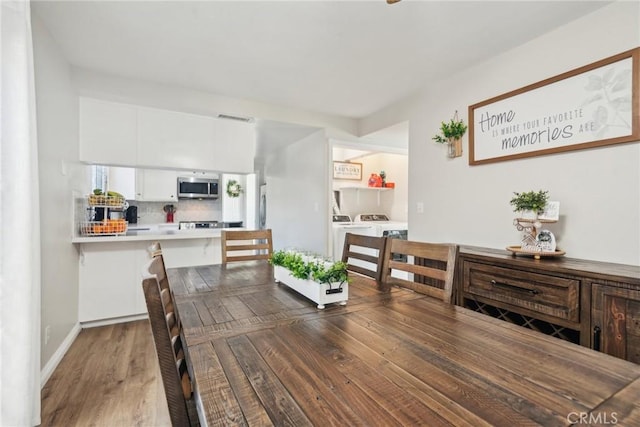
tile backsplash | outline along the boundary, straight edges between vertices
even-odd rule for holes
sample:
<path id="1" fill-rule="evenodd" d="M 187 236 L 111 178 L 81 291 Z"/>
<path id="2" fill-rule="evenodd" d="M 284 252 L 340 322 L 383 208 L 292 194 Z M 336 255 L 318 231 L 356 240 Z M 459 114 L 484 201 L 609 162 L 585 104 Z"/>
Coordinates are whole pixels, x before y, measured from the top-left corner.
<path id="1" fill-rule="evenodd" d="M 129 201 L 129 204 L 138 207 L 138 224 L 166 223 L 166 214 L 163 209 L 165 205 L 172 204 L 176 209 L 174 215 L 174 223 L 178 223 L 181 221 L 222 221 L 222 214 L 221 201 L 217 200 L 180 200 L 177 202 L 151 202 Z"/>

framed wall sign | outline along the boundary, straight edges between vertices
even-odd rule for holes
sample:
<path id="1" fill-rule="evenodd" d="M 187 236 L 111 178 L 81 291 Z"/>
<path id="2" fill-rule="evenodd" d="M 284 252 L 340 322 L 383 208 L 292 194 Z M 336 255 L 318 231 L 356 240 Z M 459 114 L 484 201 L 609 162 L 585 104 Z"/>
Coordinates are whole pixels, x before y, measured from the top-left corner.
<path id="1" fill-rule="evenodd" d="M 640 47 L 631 50 L 473 105 L 469 106 L 469 164 L 474 165 L 627 142 L 640 141 Z"/>
<path id="2" fill-rule="evenodd" d="M 336 179 L 359 180 L 362 180 L 362 163 L 333 161 L 333 178 Z"/>

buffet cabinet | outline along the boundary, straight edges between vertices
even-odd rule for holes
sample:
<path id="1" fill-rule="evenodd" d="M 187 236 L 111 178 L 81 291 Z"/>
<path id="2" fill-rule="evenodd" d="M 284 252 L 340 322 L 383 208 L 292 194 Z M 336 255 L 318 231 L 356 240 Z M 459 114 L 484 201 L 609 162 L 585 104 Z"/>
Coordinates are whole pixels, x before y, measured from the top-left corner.
<path id="1" fill-rule="evenodd" d="M 456 274 L 456 299 L 457 304 L 484 314 L 625 359 L 640 364 L 640 266 L 635 266 L 559 257 L 536 260 L 532 258 L 512 255 L 509 251 L 463 246 L 460 250 Z"/>

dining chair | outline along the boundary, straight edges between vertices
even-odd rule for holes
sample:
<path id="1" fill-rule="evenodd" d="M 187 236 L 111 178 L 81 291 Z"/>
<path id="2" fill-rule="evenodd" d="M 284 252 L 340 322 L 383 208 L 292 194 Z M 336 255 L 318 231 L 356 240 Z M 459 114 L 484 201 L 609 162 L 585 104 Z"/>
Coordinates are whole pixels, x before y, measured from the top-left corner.
<path id="1" fill-rule="evenodd" d="M 222 263 L 225 264 L 229 262 L 253 260 L 268 260 L 271 256 L 273 252 L 272 237 L 272 233 L 271 229 L 265 229 L 263 230 L 222 230 L 221 235 Z"/>
<path id="2" fill-rule="evenodd" d="M 161 247 L 159 242 L 154 242 L 146 249 L 151 257 L 152 261 L 145 267 L 148 273 L 152 275 L 156 275 L 160 284 L 161 289 L 169 289 L 169 284 L 164 258 Z M 143 270 L 143 276 L 145 273 Z"/>
<path id="3" fill-rule="evenodd" d="M 452 298 L 455 264 L 459 246 L 451 244 L 441 244 L 421 242 L 398 239 L 387 239 L 382 272 L 382 282 L 387 286 L 399 286 L 440 299 L 447 303 L 451 303 Z"/>
<path id="4" fill-rule="evenodd" d="M 151 243 L 151 244 L 147 249 L 148 252 L 151 257 L 162 255 L 162 251 L 161 247 L 160 242 L 156 241 Z"/>
<path id="5" fill-rule="evenodd" d="M 381 282 L 385 246 L 387 239 L 386 237 L 367 236 L 351 233 L 346 233 L 341 261 L 347 264 L 347 271 L 354 272 L 369 277 L 375 280 L 379 286 Z"/>
<path id="6" fill-rule="evenodd" d="M 156 275 L 150 274 L 142 279 L 142 285 L 161 374 L 172 425 L 177 426 L 199 426 L 195 401 L 193 397 L 192 386 L 187 367 L 186 353 L 183 347 L 181 335 L 175 332 L 179 329 L 175 311 L 169 311 L 169 306 L 163 302 L 170 294 L 168 289 L 163 290 Z M 158 263 L 158 258 L 153 258 L 149 265 Z M 152 267 L 147 270 L 152 272 Z"/>

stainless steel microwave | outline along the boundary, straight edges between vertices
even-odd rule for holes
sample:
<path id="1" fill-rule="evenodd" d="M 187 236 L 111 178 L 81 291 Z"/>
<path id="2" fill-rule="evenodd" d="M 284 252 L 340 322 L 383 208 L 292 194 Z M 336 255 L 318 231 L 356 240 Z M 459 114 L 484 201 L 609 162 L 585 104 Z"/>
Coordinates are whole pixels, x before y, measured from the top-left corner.
<path id="1" fill-rule="evenodd" d="M 218 199 L 219 180 L 210 178 L 186 177 L 178 177 L 177 190 L 179 199 Z"/>

